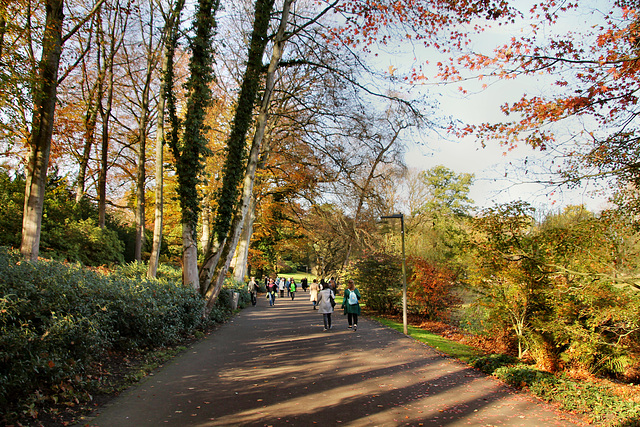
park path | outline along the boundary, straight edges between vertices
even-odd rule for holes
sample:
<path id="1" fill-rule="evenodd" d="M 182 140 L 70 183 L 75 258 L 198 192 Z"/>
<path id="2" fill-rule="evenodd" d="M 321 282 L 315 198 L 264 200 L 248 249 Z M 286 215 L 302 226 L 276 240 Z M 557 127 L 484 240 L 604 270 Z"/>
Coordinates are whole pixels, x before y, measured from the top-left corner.
<path id="1" fill-rule="evenodd" d="M 525 394 L 518 392 L 454 359 L 445 357 L 431 348 L 366 318 L 361 318 L 356 332 L 347 329 L 346 319 L 341 312 L 334 313 L 333 329 L 323 333 L 322 316 L 312 309 L 306 293 L 298 292 L 296 301 L 280 298 L 272 308 L 263 295 L 256 306 L 247 308 L 181 355 L 118 397 L 79 425 L 104 427 L 185 426 L 308 426 L 312 425 L 387 426 L 565 426 L 580 425 L 576 420 Z"/>

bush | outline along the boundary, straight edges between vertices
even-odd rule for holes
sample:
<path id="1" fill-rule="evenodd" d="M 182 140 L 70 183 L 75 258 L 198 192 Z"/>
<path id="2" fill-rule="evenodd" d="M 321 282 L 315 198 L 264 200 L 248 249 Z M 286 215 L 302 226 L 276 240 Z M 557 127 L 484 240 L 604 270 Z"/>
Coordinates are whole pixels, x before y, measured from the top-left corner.
<path id="1" fill-rule="evenodd" d="M 491 375 L 499 368 L 516 364 L 519 360 L 517 358 L 504 354 L 491 354 L 473 358 L 470 362 L 471 366 L 489 375 Z"/>
<path id="2" fill-rule="evenodd" d="M 630 396 L 626 396 L 611 383 L 574 380 L 564 374 L 554 375 L 550 373 L 538 370 L 528 365 L 518 364 L 514 366 L 504 366 L 495 370 L 494 375 L 509 385 L 519 388 L 527 387 L 531 393 L 548 402 L 558 403 L 562 410 L 582 414 L 590 418 L 591 422 L 596 422 L 602 425 L 636 425 L 640 415 L 640 402 Z"/>
<path id="3" fill-rule="evenodd" d="M 383 313 L 396 313 L 401 310 L 402 298 L 402 280 L 401 259 L 396 256 L 385 253 L 375 253 L 364 257 L 352 264 L 348 269 L 345 275 L 345 279 L 353 279 L 362 294 L 362 302 L 370 309 Z"/>
<path id="4" fill-rule="evenodd" d="M 66 260 L 72 262 L 80 262 L 87 266 L 111 265 L 125 262 L 123 254 L 125 247 L 115 231 L 99 227 L 94 219 L 79 220 L 75 221 L 67 218 L 63 224 L 57 224 L 49 229 L 47 233 L 43 233 L 41 243 L 42 254 L 58 260 Z"/>
<path id="5" fill-rule="evenodd" d="M 552 374 L 538 370 L 530 366 L 522 364 L 520 364 L 513 366 L 503 366 L 496 369 L 492 374 L 509 385 L 519 388 L 542 382 L 546 382 L 551 384 L 555 382 L 555 378 Z"/>
<path id="6" fill-rule="evenodd" d="M 82 268 L 78 265 L 71 266 L 52 261 L 24 262 L 19 253 L 0 247 L 0 357 L 0 407 L 8 411 L 9 407 L 37 390 L 53 389 L 59 383 L 74 384 L 84 381 L 92 361 L 108 350 L 141 350 L 175 344 L 203 325 L 203 300 L 195 291 L 176 281 L 152 280 L 130 273 L 140 266 L 131 266 L 108 276 Z"/>
<path id="7" fill-rule="evenodd" d="M 410 257 L 408 261 L 410 273 L 408 280 L 407 298 L 409 311 L 420 315 L 426 319 L 431 320 L 447 320 L 453 306 L 460 304 L 460 299 L 454 294 L 455 278 L 455 273 L 445 267 L 439 267 L 424 259 L 417 257 Z"/>

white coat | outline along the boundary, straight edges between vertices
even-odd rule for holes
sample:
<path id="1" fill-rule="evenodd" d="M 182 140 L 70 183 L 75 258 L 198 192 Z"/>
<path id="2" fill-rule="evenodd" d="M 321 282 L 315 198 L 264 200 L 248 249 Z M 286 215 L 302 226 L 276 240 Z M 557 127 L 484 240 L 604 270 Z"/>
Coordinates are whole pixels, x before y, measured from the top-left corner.
<path id="1" fill-rule="evenodd" d="M 321 290 L 318 294 L 318 307 L 319 313 L 324 314 L 328 314 L 333 312 L 334 310 L 330 302 L 330 297 L 335 298 L 335 293 L 329 288 Z"/>

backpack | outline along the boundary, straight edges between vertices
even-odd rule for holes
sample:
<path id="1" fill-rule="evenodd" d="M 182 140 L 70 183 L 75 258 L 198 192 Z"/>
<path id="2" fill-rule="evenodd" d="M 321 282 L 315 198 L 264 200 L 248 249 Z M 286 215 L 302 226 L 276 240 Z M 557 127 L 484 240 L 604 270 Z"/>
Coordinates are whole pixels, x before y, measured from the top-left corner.
<path id="1" fill-rule="evenodd" d="M 358 303 L 358 299 L 356 294 L 355 291 L 350 291 L 348 299 L 348 303 L 351 305 L 354 305 Z"/>

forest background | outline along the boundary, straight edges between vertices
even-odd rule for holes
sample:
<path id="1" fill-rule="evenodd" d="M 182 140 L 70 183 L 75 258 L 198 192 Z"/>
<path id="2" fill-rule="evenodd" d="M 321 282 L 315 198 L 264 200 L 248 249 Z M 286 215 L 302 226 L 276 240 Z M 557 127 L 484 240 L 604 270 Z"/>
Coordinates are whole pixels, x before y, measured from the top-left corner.
<path id="1" fill-rule="evenodd" d="M 443 321 L 500 343 L 504 351 L 549 372 L 571 372 L 637 383 L 639 346 L 637 149 L 638 21 L 635 2 L 615 1 L 607 5 L 565 2 L 394 2 L 257 0 L 253 2 L 185 1 L 10 1 L 0 0 L 0 139 L 2 166 L 0 177 L 0 244 L 21 252 L 4 252 L 1 306 L 3 403 L 19 389 L 31 396 L 18 411 L 37 412 L 38 390 L 61 387 L 96 361 L 90 356 L 111 350 L 163 346 L 202 327 L 203 319 L 219 318 L 223 287 L 244 283 L 248 276 L 280 275 L 300 271 L 358 281 L 368 309 L 393 314 L 401 310 L 400 242 L 406 239 L 410 313 L 422 319 Z M 581 205 L 539 207 L 520 200 L 476 205 L 469 196 L 476 176 L 441 165 L 418 171 L 406 167 L 406 147 L 417 142 L 431 150 L 442 137 L 501 147 L 507 154 L 525 148 L 533 151 L 506 174 L 545 184 L 548 194 L 589 184 L 607 204 L 594 212 Z M 524 93 L 501 92 L 503 119 L 474 121 L 448 114 L 436 98 L 453 87 L 463 98 L 511 81 L 523 82 Z M 380 224 L 380 216 L 403 212 L 405 232 Z M 80 264 L 52 279 L 51 270 L 62 268 L 46 259 Z M 585 28 L 560 24 L 580 15 Z M 499 41 L 476 38 L 492 32 L 507 36 Z M 127 307 L 133 311 L 121 314 L 105 295 Z M 542 178 L 532 164 L 539 159 L 546 161 Z M 165 332 L 142 339 L 133 330 Z M 80 348 L 78 337 L 101 331 Z M 413 56 L 394 62 L 408 45 Z"/>

